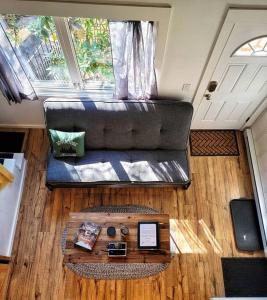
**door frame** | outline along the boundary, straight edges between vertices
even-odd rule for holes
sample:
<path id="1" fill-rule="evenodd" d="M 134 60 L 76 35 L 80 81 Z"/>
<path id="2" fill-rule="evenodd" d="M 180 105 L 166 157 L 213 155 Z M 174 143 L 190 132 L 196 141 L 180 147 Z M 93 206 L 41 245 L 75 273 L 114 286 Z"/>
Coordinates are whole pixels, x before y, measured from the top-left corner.
<path id="1" fill-rule="evenodd" d="M 203 71 L 202 75 L 195 93 L 193 99 L 192 103 L 194 108 L 193 120 L 197 112 L 207 88 L 207 87 L 218 64 L 225 47 L 237 21 L 240 22 L 245 21 L 249 18 L 259 17 L 259 16 L 267 13 L 267 9 L 251 9 L 229 8 L 226 15 L 222 26 L 219 32 L 213 48 L 207 62 L 206 66 Z M 242 130 L 247 127 L 251 126 L 257 118 L 267 106 L 267 97 L 265 97 L 257 108 L 250 117 L 248 121 L 243 124 L 240 129 Z"/>

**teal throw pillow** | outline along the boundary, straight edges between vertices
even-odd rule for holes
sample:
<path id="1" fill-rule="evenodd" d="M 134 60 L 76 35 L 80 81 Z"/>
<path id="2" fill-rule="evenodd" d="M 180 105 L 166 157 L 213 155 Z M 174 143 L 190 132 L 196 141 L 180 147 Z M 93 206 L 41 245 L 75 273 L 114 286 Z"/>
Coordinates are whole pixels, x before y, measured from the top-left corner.
<path id="1" fill-rule="evenodd" d="M 56 157 L 64 157 L 69 156 L 82 157 L 84 154 L 84 144 L 85 132 L 66 132 L 50 129 L 49 128 L 50 136 L 52 141 L 54 153 L 55 158 Z"/>

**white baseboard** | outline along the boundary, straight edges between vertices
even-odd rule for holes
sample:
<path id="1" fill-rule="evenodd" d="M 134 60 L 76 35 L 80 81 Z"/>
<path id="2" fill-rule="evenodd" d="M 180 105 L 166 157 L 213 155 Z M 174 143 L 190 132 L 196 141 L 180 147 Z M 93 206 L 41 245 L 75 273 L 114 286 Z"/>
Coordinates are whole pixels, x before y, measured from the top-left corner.
<path id="1" fill-rule="evenodd" d="M 0 128 L 31 128 L 42 129 L 46 128 L 45 125 L 46 124 L 1 124 L 0 122 Z"/>

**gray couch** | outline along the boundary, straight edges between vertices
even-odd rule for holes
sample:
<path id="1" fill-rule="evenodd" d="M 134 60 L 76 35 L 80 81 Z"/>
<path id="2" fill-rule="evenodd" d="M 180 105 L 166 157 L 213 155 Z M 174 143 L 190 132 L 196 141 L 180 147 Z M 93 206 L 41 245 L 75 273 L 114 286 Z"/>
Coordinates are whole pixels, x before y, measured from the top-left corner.
<path id="1" fill-rule="evenodd" d="M 44 103 L 44 107 L 47 129 L 54 129 L 64 131 L 85 131 L 85 156 L 81 158 L 70 158 L 57 159 L 50 153 L 48 158 L 46 184 L 51 189 L 55 187 L 88 187 L 100 185 L 110 186 L 117 185 L 123 186 L 128 185 L 182 185 L 187 188 L 190 183 L 190 175 L 187 154 L 187 145 L 193 109 L 191 103 L 168 100 L 141 101 L 133 100 L 122 101 L 118 100 L 93 101 L 89 100 L 49 98 Z"/>

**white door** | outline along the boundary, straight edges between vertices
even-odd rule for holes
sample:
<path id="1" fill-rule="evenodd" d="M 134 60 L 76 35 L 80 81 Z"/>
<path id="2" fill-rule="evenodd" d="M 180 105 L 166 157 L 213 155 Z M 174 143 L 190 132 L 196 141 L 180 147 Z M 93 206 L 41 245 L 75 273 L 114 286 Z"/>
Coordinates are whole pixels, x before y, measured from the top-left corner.
<path id="1" fill-rule="evenodd" d="M 249 120 L 252 115 L 255 119 L 255 113 L 259 114 L 259 108 L 265 106 L 267 91 L 267 10 L 234 10 L 230 9 L 228 13 L 225 21 L 218 38 L 201 82 L 198 89 L 193 103 L 195 110 L 192 127 L 195 129 L 241 129 Z"/>

